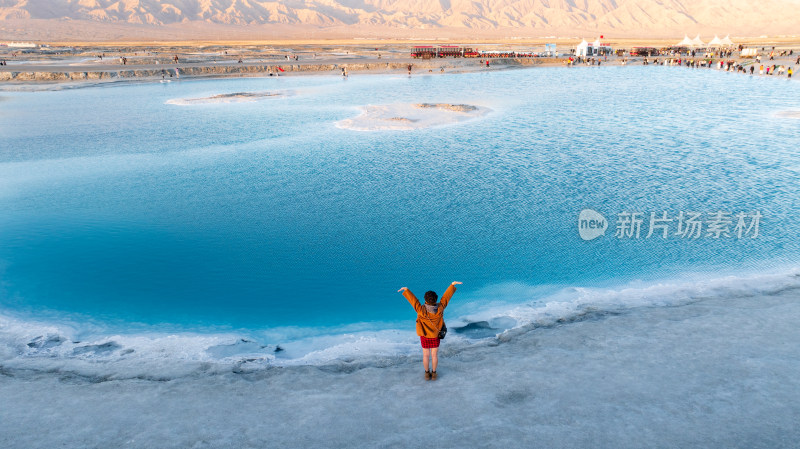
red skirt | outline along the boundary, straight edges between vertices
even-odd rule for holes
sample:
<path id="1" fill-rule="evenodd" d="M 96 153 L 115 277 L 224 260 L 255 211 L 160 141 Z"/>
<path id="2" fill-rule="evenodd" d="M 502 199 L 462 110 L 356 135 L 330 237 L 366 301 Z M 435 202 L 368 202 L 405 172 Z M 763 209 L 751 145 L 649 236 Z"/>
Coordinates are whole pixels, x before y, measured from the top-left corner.
<path id="1" fill-rule="evenodd" d="M 422 336 L 420 336 L 420 340 L 422 348 L 430 349 L 431 348 L 438 348 L 440 344 L 440 339 L 438 338 L 430 338 Z"/>

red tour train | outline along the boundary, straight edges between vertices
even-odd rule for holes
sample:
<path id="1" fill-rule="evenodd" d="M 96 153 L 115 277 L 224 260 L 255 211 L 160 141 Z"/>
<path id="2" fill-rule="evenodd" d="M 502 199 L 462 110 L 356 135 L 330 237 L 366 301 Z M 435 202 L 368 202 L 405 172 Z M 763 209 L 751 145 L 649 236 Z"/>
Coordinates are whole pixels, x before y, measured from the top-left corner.
<path id="1" fill-rule="evenodd" d="M 472 48 L 452 45 L 443 45 L 441 46 L 414 46 L 410 55 L 414 58 L 430 59 L 432 58 L 461 57 L 477 57 L 479 53 Z"/>

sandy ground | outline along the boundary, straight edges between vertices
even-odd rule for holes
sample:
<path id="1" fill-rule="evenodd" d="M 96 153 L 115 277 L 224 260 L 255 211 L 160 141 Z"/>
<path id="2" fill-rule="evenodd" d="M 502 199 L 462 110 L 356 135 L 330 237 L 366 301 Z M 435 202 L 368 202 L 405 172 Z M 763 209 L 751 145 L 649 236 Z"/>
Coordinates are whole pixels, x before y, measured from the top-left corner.
<path id="1" fill-rule="evenodd" d="M 134 448 L 407 447 L 427 446 L 449 448 L 482 447 L 709 448 L 794 448 L 800 435 L 800 363 L 799 340 L 800 296 L 795 288 L 767 294 L 711 298 L 673 307 L 645 307 L 620 313 L 590 314 L 578 321 L 519 331 L 457 352 L 443 344 L 438 381 L 425 382 L 418 357 L 391 362 L 386 366 L 349 364 L 279 368 L 246 373 L 198 376 L 167 381 L 140 380 L 100 381 L 62 374 L 0 370 L 0 446 L 10 449 L 130 447 Z"/>
<path id="2" fill-rule="evenodd" d="M 113 48 L 122 46 L 142 48 L 195 47 L 224 46 L 228 47 L 271 46 L 294 48 L 308 47 L 323 48 L 331 46 L 343 47 L 359 47 L 364 46 L 384 48 L 394 46 L 405 48 L 415 45 L 466 45 L 479 46 L 494 45 L 506 47 L 527 46 L 542 46 L 546 43 L 555 43 L 560 47 L 572 48 L 582 40 L 577 37 L 540 37 L 494 38 L 478 37 L 472 38 L 463 36 L 459 38 L 428 38 L 424 39 L 404 38 L 366 38 L 356 39 L 352 38 L 288 39 L 273 38 L 259 39 L 228 39 L 222 40 L 182 39 L 160 40 L 156 39 L 142 40 L 127 39 L 123 40 L 92 41 L 70 40 L 50 40 L 45 43 L 55 47 L 71 46 L 80 47 Z M 676 36 L 670 39 L 647 37 L 624 37 L 604 36 L 603 41 L 615 47 L 629 48 L 639 46 L 667 47 L 681 40 L 682 36 Z M 736 44 L 742 44 L 746 46 L 761 47 L 795 48 L 800 46 L 800 36 L 773 36 L 771 37 L 735 37 Z M 585 39 L 591 41 L 598 36 L 586 35 Z"/>
<path id="3" fill-rule="evenodd" d="M 133 42 L 94 44 L 78 43 L 53 43 L 50 47 L 28 52 L 11 49 L 0 50 L 0 60 L 6 60 L 8 65 L 0 66 L 0 78 L 10 84 L 81 82 L 87 83 L 170 79 L 177 68 L 182 78 L 195 77 L 292 75 L 315 73 L 340 74 L 343 67 L 350 73 L 406 73 L 408 64 L 413 64 L 413 73 L 487 70 L 481 58 L 445 58 L 429 60 L 413 59 L 409 57 L 412 42 L 388 41 L 319 41 L 303 42 L 274 41 L 204 42 L 167 42 L 157 43 Z M 750 47 L 761 48 L 762 63 L 794 66 L 800 51 L 800 41 L 788 39 L 763 39 L 745 43 Z M 544 52 L 544 41 L 527 41 L 465 42 L 479 50 L 493 51 Z M 489 70 L 525 67 L 532 65 L 561 66 L 567 56 L 555 58 L 492 59 Z M 605 41 L 615 48 L 631 48 L 635 46 L 665 47 L 675 42 L 663 40 L 614 39 Z M 766 56 L 773 47 L 779 52 L 792 50 L 792 56 L 777 56 L 774 61 L 768 61 Z M 557 39 L 559 51 L 564 52 L 574 47 L 575 40 Z M 604 64 L 619 65 L 624 59 L 613 56 L 603 60 Z M 642 58 L 627 57 L 627 64 L 642 64 Z M 733 60 L 748 63 L 753 59 L 740 59 L 735 51 Z"/>

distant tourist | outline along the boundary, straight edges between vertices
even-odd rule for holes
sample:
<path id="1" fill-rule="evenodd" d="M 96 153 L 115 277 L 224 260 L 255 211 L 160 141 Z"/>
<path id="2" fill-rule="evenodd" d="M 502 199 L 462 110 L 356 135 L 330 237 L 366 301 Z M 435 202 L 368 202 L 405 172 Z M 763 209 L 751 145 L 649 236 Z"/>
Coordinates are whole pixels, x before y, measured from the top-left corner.
<path id="1" fill-rule="evenodd" d="M 426 304 L 422 304 L 406 286 L 398 289 L 417 312 L 416 329 L 423 351 L 423 363 L 426 380 L 437 380 L 438 352 L 440 341 L 446 332 L 446 328 L 443 318 L 444 311 L 456 290 L 456 285 L 463 283 L 454 280 L 450 285 L 441 298 L 441 302 L 437 302 L 438 296 L 435 292 L 431 291 L 426 292 L 424 298 Z"/>
<path id="2" fill-rule="evenodd" d="M 408 64 L 407 68 L 408 72 L 409 77 L 411 74 L 412 68 L 412 64 Z"/>
<path id="3" fill-rule="evenodd" d="M 790 66 L 787 70 L 787 77 L 790 78 L 791 78 L 793 73 L 793 70 Z"/>

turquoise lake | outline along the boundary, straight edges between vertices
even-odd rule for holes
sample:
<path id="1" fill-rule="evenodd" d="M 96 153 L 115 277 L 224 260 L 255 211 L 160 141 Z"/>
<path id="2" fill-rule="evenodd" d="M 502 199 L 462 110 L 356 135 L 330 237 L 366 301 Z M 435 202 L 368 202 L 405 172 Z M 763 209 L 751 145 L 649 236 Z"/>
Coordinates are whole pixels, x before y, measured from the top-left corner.
<path id="1" fill-rule="evenodd" d="M 413 324 L 413 312 L 396 289 L 407 285 L 420 297 L 428 288 L 441 293 L 452 280 L 464 281 L 447 313 L 454 317 L 479 312 L 483 307 L 537 303 L 566 288 L 651 283 L 687 275 L 769 272 L 800 261 L 800 158 L 799 119 L 779 115 L 800 108 L 798 83 L 704 69 L 633 66 L 592 68 L 544 68 L 452 74 L 317 76 L 293 76 L 109 85 L 49 91 L 0 92 L 0 311 L 23 319 L 89 321 L 120 329 L 130 326 L 159 329 L 326 329 L 351 326 L 374 330 Z M 455 125 L 396 131 L 356 131 L 338 127 L 336 122 L 357 116 L 363 106 L 423 102 L 477 105 L 491 110 L 487 115 Z M 681 211 L 701 212 L 706 227 L 717 211 L 730 213 L 729 236 L 686 238 L 675 234 Z M 167 101 L 264 90 L 282 95 L 247 102 L 177 105 Z M 578 234 L 578 214 L 586 208 L 601 212 L 610 227 L 604 236 L 585 242 Z M 643 220 L 640 237 L 614 236 L 619 213 L 640 212 Z M 668 214 L 669 237 L 647 234 L 651 212 Z M 760 215 L 759 231 L 736 236 L 737 214 L 744 213 L 749 227 L 756 212 Z"/>

